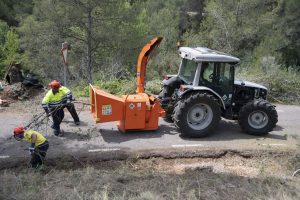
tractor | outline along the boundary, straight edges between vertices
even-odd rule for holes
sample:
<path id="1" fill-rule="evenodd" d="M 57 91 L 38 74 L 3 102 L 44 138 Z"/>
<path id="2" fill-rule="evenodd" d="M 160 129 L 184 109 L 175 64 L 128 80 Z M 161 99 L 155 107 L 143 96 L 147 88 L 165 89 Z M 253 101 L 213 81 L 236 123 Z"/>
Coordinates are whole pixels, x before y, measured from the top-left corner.
<path id="1" fill-rule="evenodd" d="M 192 48 L 190 47 L 180 47 L 179 52 L 181 59 L 179 70 L 177 75 L 166 75 L 162 84 L 162 89 L 158 96 L 161 106 L 166 112 L 165 119 L 173 121 L 182 136 L 189 137 L 204 137 L 212 133 L 218 125 L 221 117 L 231 120 L 237 120 L 242 130 L 250 134 L 260 136 L 268 134 L 275 127 L 278 120 L 277 112 L 275 106 L 267 101 L 267 97 L 268 91 L 266 87 L 252 82 L 235 80 L 235 67 L 239 64 L 240 59 L 230 55 L 218 51 L 203 47 Z"/>

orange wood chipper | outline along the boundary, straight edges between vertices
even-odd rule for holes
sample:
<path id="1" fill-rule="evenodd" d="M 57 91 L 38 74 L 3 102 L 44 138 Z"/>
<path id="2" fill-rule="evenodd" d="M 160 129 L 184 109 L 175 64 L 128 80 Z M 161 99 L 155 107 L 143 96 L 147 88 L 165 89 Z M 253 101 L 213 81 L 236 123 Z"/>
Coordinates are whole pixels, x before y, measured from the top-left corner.
<path id="1" fill-rule="evenodd" d="M 90 110 L 96 122 L 97 123 L 101 123 L 114 121 L 118 121 L 118 127 L 120 131 L 124 132 L 128 131 L 149 130 L 156 130 L 158 127 L 158 123 L 159 117 L 164 117 L 165 111 L 161 107 L 159 101 L 156 97 L 146 94 L 144 90 L 146 71 L 146 66 L 150 57 L 152 51 L 158 47 L 163 38 L 159 37 L 156 37 L 143 47 L 142 51 L 140 52 L 137 64 L 137 85 L 136 94 L 121 95 L 121 97 L 115 96 L 104 91 L 91 85 L 90 86 L 90 101 L 91 105 Z"/>

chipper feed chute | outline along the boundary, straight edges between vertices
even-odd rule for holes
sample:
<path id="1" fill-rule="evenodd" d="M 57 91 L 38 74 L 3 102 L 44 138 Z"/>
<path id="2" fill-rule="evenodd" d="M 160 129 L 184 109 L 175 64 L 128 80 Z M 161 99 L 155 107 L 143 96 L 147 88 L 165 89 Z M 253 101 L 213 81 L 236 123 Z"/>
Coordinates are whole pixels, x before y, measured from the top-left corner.
<path id="1" fill-rule="evenodd" d="M 130 95 L 124 95 L 120 97 L 107 93 L 100 89 L 94 87 L 90 84 L 90 101 L 91 105 L 90 110 L 96 122 L 97 123 L 101 123 L 114 121 L 118 121 L 118 127 L 122 132 L 138 130 L 156 130 L 158 127 L 158 121 L 159 117 L 164 117 L 165 111 L 161 107 L 158 99 L 145 93 L 144 92 L 144 83 L 146 71 L 146 66 L 151 53 L 161 42 L 162 38 L 156 37 L 150 41 L 150 43 L 146 44 L 140 53 L 137 65 L 137 87 L 136 94 Z"/>

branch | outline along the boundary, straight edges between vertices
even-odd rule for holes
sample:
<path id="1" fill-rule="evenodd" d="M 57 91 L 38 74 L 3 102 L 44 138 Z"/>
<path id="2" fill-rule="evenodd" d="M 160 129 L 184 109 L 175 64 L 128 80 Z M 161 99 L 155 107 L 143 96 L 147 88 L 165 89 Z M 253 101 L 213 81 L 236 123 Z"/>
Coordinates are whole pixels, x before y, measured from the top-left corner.
<path id="1" fill-rule="evenodd" d="M 300 173 L 300 169 L 296 170 L 292 175 L 293 178 L 299 171 Z"/>
<path id="2" fill-rule="evenodd" d="M 74 38 L 81 41 L 85 43 L 86 43 L 88 42 L 84 39 L 74 35 L 65 33 L 66 38 L 67 37 Z"/>

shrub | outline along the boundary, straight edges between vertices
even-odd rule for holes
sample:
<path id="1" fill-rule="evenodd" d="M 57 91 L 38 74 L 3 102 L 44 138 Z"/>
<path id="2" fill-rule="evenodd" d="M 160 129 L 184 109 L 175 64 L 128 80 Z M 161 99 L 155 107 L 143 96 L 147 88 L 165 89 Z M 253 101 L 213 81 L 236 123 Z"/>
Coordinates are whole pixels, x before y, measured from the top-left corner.
<path id="1" fill-rule="evenodd" d="M 97 81 L 94 85 L 107 92 L 115 95 L 119 95 L 134 94 L 136 89 L 136 81 L 135 79 L 125 80 L 120 80 L 114 79 L 116 80 L 104 81 Z M 153 81 L 149 81 L 146 83 L 145 92 L 149 94 L 157 94 L 160 92 L 161 86 L 161 80 L 151 80 Z M 76 97 L 88 97 L 89 95 L 89 86 L 82 83 L 73 88 L 74 93 Z"/>
<path id="2" fill-rule="evenodd" d="M 282 66 L 278 65 L 273 57 L 261 57 L 261 67 L 238 69 L 237 74 L 238 79 L 247 80 L 255 82 L 263 85 L 267 87 L 269 91 L 269 100 L 274 101 L 278 103 L 283 103 L 300 104 L 300 73 L 295 70 L 290 66 L 289 71 L 286 70 L 287 68 L 283 68 Z"/>
<path id="3" fill-rule="evenodd" d="M 136 89 L 135 82 L 132 80 L 120 80 L 114 79 L 116 80 L 102 81 L 97 81 L 94 85 L 107 92 L 115 95 L 130 94 L 135 92 L 135 87 Z M 75 96 L 80 97 L 88 97 L 89 95 L 89 85 L 85 85 L 82 83 L 77 86 L 74 89 Z"/>
<path id="4" fill-rule="evenodd" d="M 155 79 L 157 80 L 148 81 L 146 84 L 146 93 L 151 94 L 156 94 L 156 95 L 160 92 L 161 88 L 161 86 L 162 80 L 159 80 Z"/>

